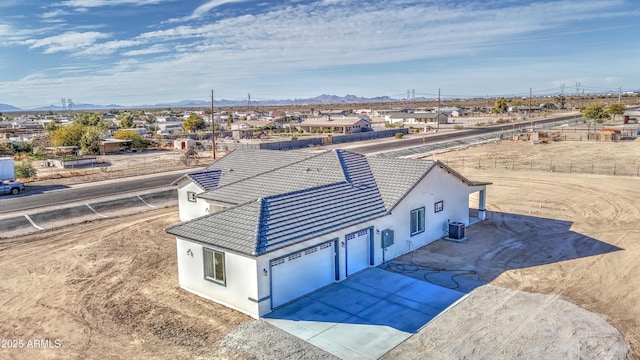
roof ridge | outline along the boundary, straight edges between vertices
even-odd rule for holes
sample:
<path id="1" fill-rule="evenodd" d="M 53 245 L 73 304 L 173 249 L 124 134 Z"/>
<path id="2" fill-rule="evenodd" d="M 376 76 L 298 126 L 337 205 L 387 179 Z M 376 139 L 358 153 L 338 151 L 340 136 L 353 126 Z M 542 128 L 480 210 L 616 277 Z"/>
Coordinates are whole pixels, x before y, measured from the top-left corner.
<path id="1" fill-rule="evenodd" d="M 290 166 L 295 165 L 300 163 L 320 156 L 325 154 L 329 152 L 329 150 L 318 154 L 314 154 L 311 156 L 282 166 L 262 172 L 252 176 L 235 181 L 216 188 L 215 190 L 221 189 L 229 186 L 238 184 L 249 180 L 258 177 L 277 171 Z M 267 151 L 271 151 L 278 152 L 273 150 L 264 150 Z M 206 191 L 203 193 L 207 193 L 210 191 Z M 258 149 L 261 150 L 263 149 Z"/>

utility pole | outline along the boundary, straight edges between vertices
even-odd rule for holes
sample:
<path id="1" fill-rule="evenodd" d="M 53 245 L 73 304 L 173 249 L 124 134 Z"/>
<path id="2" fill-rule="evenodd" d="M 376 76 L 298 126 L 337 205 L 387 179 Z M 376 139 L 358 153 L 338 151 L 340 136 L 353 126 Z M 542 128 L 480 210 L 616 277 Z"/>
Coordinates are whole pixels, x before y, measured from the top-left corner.
<path id="1" fill-rule="evenodd" d="M 249 92 L 248 97 L 248 106 L 250 109 L 251 105 L 251 97 Z"/>
<path id="2" fill-rule="evenodd" d="M 621 87 L 619 87 L 618 103 L 619 105 L 621 102 Z"/>
<path id="3" fill-rule="evenodd" d="M 531 110 L 532 92 L 532 88 L 530 88 L 529 102 L 528 111 L 527 113 L 530 119 L 531 125 L 531 130 L 533 133 L 533 118 L 531 115 Z"/>
<path id="4" fill-rule="evenodd" d="M 436 132 L 440 131 L 439 130 L 439 118 L 441 102 L 441 90 L 439 87 L 438 94 L 438 107 L 436 115 L 436 121 L 437 125 Z"/>
<path id="5" fill-rule="evenodd" d="M 213 160 L 216 160 L 216 150 L 215 131 L 214 110 L 214 91 L 212 88 L 211 93 L 211 108 L 212 138 L 212 146 Z"/>

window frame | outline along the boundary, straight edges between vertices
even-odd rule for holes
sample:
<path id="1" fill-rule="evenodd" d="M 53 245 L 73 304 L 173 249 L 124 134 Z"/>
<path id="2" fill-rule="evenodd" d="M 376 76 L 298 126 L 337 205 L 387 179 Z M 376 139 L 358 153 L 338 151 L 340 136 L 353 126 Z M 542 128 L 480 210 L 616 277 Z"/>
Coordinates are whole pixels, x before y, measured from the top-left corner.
<path id="1" fill-rule="evenodd" d="M 425 214 L 425 208 L 424 206 L 410 211 L 410 237 L 424 232 L 426 227 Z M 415 226 L 416 231 L 413 230 Z M 414 216 L 416 216 L 415 218 L 414 220 Z"/>
<path id="2" fill-rule="evenodd" d="M 196 193 L 191 191 L 187 191 L 187 200 L 190 202 L 197 202 L 196 195 Z"/>
<path id="3" fill-rule="evenodd" d="M 224 252 L 204 247 L 203 248 L 203 269 L 204 279 L 212 282 L 226 287 L 226 259 Z M 220 268 L 221 272 L 221 278 L 219 279 L 217 266 L 215 260 L 218 258 L 222 263 Z M 212 264 L 208 263 L 213 260 Z"/>
<path id="4" fill-rule="evenodd" d="M 444 210 L 444 203 L 441 199 L 441 201 L 435 202 L 434 205 L 434 213 L 436 213 L 440 212 Z"/>

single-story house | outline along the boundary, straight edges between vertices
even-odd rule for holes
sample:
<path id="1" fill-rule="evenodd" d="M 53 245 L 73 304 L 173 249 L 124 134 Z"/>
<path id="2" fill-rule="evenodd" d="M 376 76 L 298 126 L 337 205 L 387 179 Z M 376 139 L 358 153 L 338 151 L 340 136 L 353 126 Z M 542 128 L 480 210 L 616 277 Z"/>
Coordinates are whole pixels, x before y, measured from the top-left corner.
<path id="1" fill-rule="evenodd" d="M 129 144 L 133 141 L 129 140 L 115 139 L 110 138 L 110 139 L 99 140 L 99 154 L 102 155 L 115 154 L 121 152 L 121 145 Z"/>
<path id="2" fill-rule="evenodd" d="M 640 110 L 626 110 L 623 114 L 623 118 L 624 124 L 633 123 L 638 123 L 638 119 L 640 119 Z"/>
<path id="3" fill-rule="evenodd" d="M 435 125 L 439 122 L 441 124 L 447 124 L 448 120 L 448 115 L 445 113 L 428 112 L 420 113 L 406 113 L 403 112 L 399 113 L 393 113 L 385 116 L 385 122 L 390 124 L 399 123 L 403 123 L 407 125 Z"/>
<path id="4" fill-rule="evenodd" d="M 281 125 L 277 123 L 273 120 L 246 120 L 244 121 L 239 121 L 232 123 L 230 127 L 231 129 L 233 138 L 238 139 L 250 137 L 253 137 L 255 132 L 261 132 L 263 128 L 268 127 L 280 127 Z"/>
<path id="5" fill-rule="evenodd" d="M 305 132 L 309 132 L 329 130 L 336 133 L 347 134 L 367 131 L 371 131 L 371 123 L 368 117 L 363 115 L 363 116 L 342 117 L 323 119 L 311 119 L 305 120 L 295 125 L 296 128 Z"/>
<path id="6" fill-rule="evenodd" d="M 355 152 L 336 150 L 321 153 L 285 152 L 249 149 L 238 149 L 216 161 L 205 170 L 187 174 L 174 182 L 178 189 L 180 224 L 167 228 L 166 232 L 176 236 L 179 285 L 185 290 L 258 318 L 309 293 L 349 277 L 369 267 L 375 266 L 449 235 L 450 225 L 459 225 L 458 229 L 485 218 L 486 188 L 490 183 L 471 181 L 439 161 L 366 157 Z M 470 194 L 475 194 L 472 201 L 477 203 L 477 210 L 470 212 Z"/>

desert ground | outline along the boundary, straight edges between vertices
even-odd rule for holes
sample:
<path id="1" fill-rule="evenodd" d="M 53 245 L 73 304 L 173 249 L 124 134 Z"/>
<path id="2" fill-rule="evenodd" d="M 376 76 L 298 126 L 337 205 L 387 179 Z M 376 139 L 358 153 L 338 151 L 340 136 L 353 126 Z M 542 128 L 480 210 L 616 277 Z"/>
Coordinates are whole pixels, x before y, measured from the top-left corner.
<path id="1" fill-rule="evenodd" d="M 454 289 L 461 276 L 479 286 L 466 289 L 467 297 L 384 357 L 388 359 L 640 359 L 640 241 L 640 177 L 557 172 L 499 167 L 474 167 L 468 159 L 502 156 L 523 161 L 552 157 L 574 162 L 606 159 L 637 164 L 640 153 L 640 142 L 603 143 L 563 142 L 543 145 L 506 141 L 433 156 L 449 162 L 472 180 L 493 181 L 488 191 L 488 219 L 467 229 L 468 240 L 462 244 L 440 240 L 398 259 L 417 266 L 412 274 Z M 23 340 L 22 348 L 0 348 L 0 358 L 17 359 L 157 358 L 164 359 L 330 359 L 334 357 L 267 324 L 184 291 L 178 288 L 174 239 L 162 230 L 179 221 L 175 206 L 121 218 L 101 220 L 17 238 L 0 240 L 0 315 L 0 337 L 4 340 Z M 458 270 L 459 277 L 434 277 L 424 269 Z M 455 166 L 464 156 L 466 165 Z"/>

